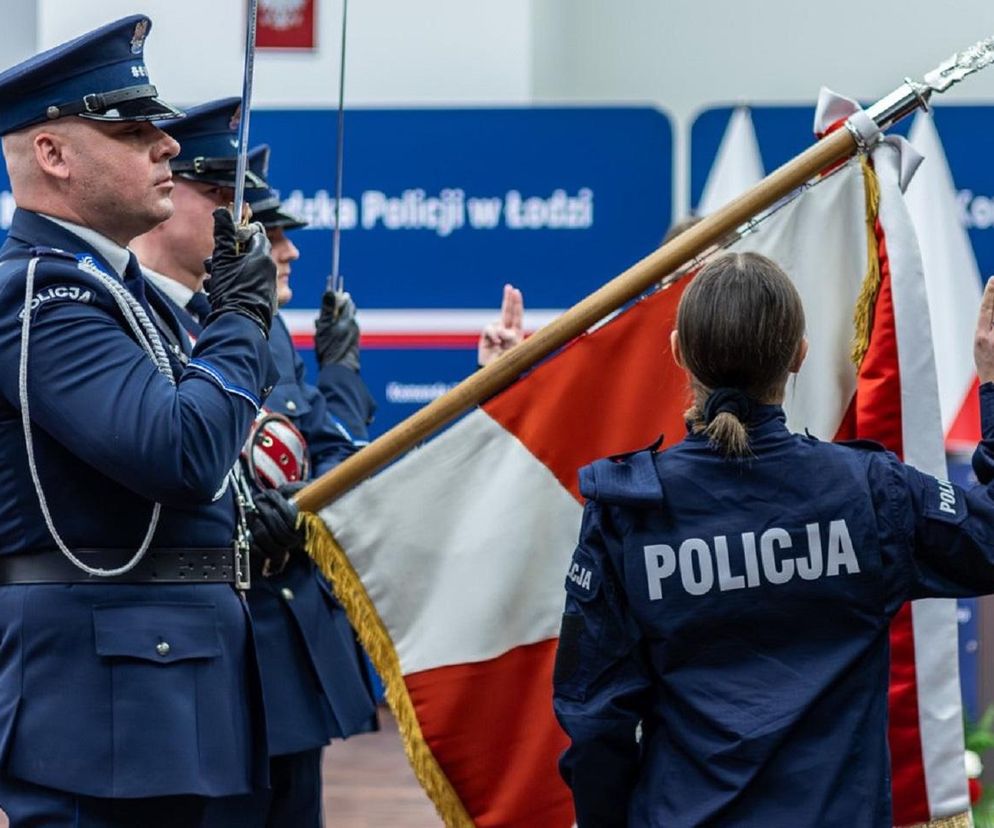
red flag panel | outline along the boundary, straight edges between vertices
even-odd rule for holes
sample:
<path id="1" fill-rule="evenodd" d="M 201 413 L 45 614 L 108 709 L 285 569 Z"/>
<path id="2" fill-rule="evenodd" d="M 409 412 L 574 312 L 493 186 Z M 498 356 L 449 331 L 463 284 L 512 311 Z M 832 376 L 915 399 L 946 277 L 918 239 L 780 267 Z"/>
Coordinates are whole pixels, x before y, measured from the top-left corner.
<path id="1" fill-rule="evenodd" d="M 258 49 L 314 49 L 316 44 L 315 32 L 316 12 L 316 0 L 258 0 L 258 11 L 256 44 Z"/>
<path id="2" fill-rule="evenodd" d="M 684 280 L 643 300 L 614 321 L 574 341 L 554 360 L 540 365 L 526 381 L 519 382 L 482 406 L 505 429 L 516 435 L 579 501 L 578 468 L 602 457 L 644 448 L 665 433 L 667 445 L 681 441 L 685 432 L 683 413 L 691 400 L 685 375 L 672 360 L 668 336 L 675 326 L 676 308 L 688 280 Z"/>
<path id="3" fill-rule="evenodd" d="M 426 741 L 478 828 L 542 826 L 546 828 L 568 828 L 574 821 L 570 792 L 555 772 L 558 758 L 569 742 L 553 717 L 551 688 L 556 639 L 515 648 L 496 658 L 480 662 L 441 667 L 407 675 L 404 679 Z"/>

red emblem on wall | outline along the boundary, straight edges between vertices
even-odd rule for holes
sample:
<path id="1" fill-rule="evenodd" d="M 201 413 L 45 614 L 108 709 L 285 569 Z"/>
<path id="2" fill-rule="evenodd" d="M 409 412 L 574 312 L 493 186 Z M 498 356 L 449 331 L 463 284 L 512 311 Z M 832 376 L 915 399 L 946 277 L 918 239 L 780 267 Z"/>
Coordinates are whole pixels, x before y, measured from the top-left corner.
<path id="1" fill-rule="evenodd" d="M 289 49 L 315 49 L 315 40 L 316 0 L 258 0 L 258 11 L 256 44 L 258 48 Z"/>

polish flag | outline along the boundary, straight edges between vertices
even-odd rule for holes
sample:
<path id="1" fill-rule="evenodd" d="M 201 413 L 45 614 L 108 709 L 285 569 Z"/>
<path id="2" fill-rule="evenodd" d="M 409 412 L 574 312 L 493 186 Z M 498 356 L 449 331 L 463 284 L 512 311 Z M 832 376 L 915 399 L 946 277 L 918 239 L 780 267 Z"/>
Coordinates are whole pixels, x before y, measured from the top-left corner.
<path id="1" fill-rule="evenodd" d="M 749 109 L 745 106 L 734 109 L 705 184 L 696 213 L 701 216 L 708 216 L 760 182 L 765 175 L 758 144 Z"/>
<path id="2" fill-rule="evenodd" d="M 978 389 L 979 385 L 973 362 L 973 331 L 981 297 L 980 271 L 967 233 L 960 220 L 955 188 L 944 150 L 932 117 L 921 112 L 915 116 L 909 135 L 910 143 L 926 158 L 907 191 L 906 200 L 918 237 L 928 294 L 943 426 L 947 450 L 962 452 L 972 452 L 980 438 Z"/>
<path id="3" fill-rule="evenodd" d="M 918 238 L 910 210 L 914 185 L 924 166 L 922 155 L 901 138 L 890 137 L 872 153 L 880 185 L 879 212 L 872 226 L 881 282 L 873 309 L 870 343 L 858 370 L 856 391 L 836 439 L 871 439 L 881 443 L 908 463 L 939 478 L 946 477 L 943 418 L 939 392 L 942 374 L 937 374 L 932 338 L 935 331 L 945 336 L 947 321 L 930 319 L 932 293 L 919 245 L 933 247 L 932 226 L 924 225 Z M 892 621 L 888 735 L 891 749 L 893 817 L 896 826 L 959 824 L 968 807 L 963 751 L 962 704 L 959 680 L 956 602 L 951 599 L 930 599 L 906 604 Z M 815 116 L 816 135 L 836 127 L 859 106 L 853 101 L 823 89 Z M 972 332 L 980 295 L 959 322 Z M 937 194 L 939 190 L 927 184 L 921 189 Z M 921 122 L 916 122 L 916 132 L 921 141 Z M 965 360 L 972 366 L 972 348 Z M 922 147 L 935 151 L 926 141 Z"/>
<path id="4" fill-rule="evenodd" d="M 565 595 L 563 584 L 582 518 L 577 469 L 599 457 L 644 447 L 663 434 L 672 445 L 684 434 L 682 413 L 689 399 L 684 375 L 674 366 L 667 344 L 684 281 L 654 293 L 577 340 L 435 438 L 321 511 L 320 516 L 335 538 L 330 571 L 337 592 L 385 683 L 414 770 L 448 826 L 571 826 L 571 799 L 556 770 L 566 739 L 555 721 L 551 704 L 553 659 Z M 867 268 L 868 241 L 864 173 L 859 161 L 847 163 L 757 225 L 733 249 L 759 251 L 776 259 L 795 280 L 808 310 L 809 357 L 787 397 L 788 425 L 830 440 L 869 403 L 862 386 L 877 384 L 903 400 L 899 377 L 916 391 L 908 417 L 891 407 L 879 417 L 897 417 L 906 456 L 930 471 L 941 470 L 942 448 L 925 294 L 912 230 L 897 182 L 900 168 L 894 147 L 883 146 L 875 152 L 881 193 L 879 222 L 890 244 L 871 353 L 858 377 L 849 356 L 853 312 Z M 926 818 L 967 810 L 961 750 L 957 777 L 940 761 L 938 776 L 929 775 Z M 960 733 L 958 698 L 950 700 L 944 728 Z M 947 691 L 956 685 L 955 661 L 940 679 Z M 955 619 L 945 629 L 955 639 Z"/>

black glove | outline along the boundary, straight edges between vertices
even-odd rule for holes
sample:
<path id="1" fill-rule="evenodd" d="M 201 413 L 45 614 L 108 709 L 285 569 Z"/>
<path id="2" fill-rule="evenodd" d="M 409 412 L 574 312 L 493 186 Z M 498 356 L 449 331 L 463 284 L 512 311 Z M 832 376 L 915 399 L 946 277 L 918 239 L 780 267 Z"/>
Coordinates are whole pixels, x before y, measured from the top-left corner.
<path id="1" fill-rule="evenodd" d="M 262 225 L 255 223 L 236 229 L 231 213 L 225 208 L 218 208 L 213 212 L 215 248 L 207 268 L 210 275 L 205 284 L 212 310 L 204 324 L 208 325 L 222 313 L 234 311 L 239 312 L 255 320 L 268 336 L 276 306 L 276 267 L 270 256 L 270 245 Z"/>
<path id="2" fill-rule="evenodd" d="M 320 367 L 330 364 L 341 364 L 355 371 L 359 371 L 359 327 L 355 318 L 356 307 L 349 293 L 342 291 L 327 290 L 322 297 L 320 314 L 316 322 L 315 339 L 315 347 Z"/>
<path id="3" fill-rule="evenodd" d="M 251 554 L 266 557 L 278 562 L 283 561 L 290 555 L 304 555 L 305 532 L 302 526 L 299 530 L 296 525 L 299 508 L 290 498 L 306 484 L 297 482 L 284 485 L 278 489 L 267 489 L 257 494 L 253 500 L 254 509 L 247 512 L 246 517 L 252 537 Z"/>

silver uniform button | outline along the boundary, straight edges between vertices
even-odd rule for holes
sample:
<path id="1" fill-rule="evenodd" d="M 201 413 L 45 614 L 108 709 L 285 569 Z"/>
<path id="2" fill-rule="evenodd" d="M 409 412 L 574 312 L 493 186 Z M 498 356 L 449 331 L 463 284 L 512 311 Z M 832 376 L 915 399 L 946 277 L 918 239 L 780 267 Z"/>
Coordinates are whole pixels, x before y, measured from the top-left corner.
<path id="1" fill-rule="evenodd" d="M 281 588 L 281 594 L 283 598 L 287 601 L 292 601 L 294 598 L 294 594 L 292 590 L 287 587 Z"/>
<path id="2" fill-rule="evenodd" d="M 171 648 L 169 644 L 164 641 L 162 641 L 156 645 L 156 651 L 159 655 L 164 657 L 170 652 Z"/>
<path id="3" fill-rule="evenodd" d="M 286 404 L 286 406 L 287 410 L 291 411 L 295 411 L 297 407 L 295 402 L 292 400 L 288 400 Z"/>

